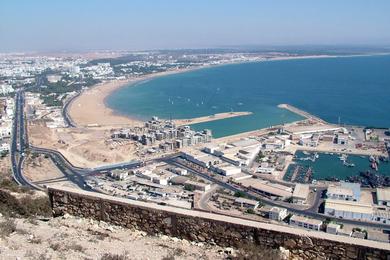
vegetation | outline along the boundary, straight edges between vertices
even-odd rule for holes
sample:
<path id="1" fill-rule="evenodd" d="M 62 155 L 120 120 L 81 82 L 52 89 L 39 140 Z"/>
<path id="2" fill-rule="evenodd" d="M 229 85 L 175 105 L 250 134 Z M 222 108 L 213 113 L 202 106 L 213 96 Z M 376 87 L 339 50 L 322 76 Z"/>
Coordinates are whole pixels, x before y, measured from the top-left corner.
<path id="1" fill-rule="evenodd" d="M 31 196 L 26 194 L 19 199 L 14 196 L 8 191 L 4 190 L 0 190 L 0 212 L 4 215 L 8 217 L 21 217 L 28 218 L 32 217 L 41 216 L 48 217 L 52 215 L 51 207 L 49 201 L 48 197 L 44 196 L 36 197 Z"/>
<path id="2" fill-rule="evenodd" d="M 189 184 L 185 184 L 184 186 L 184 190 L 193 192 L 195 189 L 195 187 L 194 186 Z"/>
<path id="3" fill-rule="evenodd" d="M 235 197 L 243 197 L 244 198 L 248 196 L 244 193 L 245 192 L 240 191 L 236 191 L 234 194 Z"/>
<path id="4" fill-rule="evenodd" d="M 255 214 L 255 212 L 252 208 L 248 208 L 246 211 L 246 213 L 251 214 Z"/>
<path id="5" fill-rule="evenodd" d="M 236 254 L 235 256 L 230 257 L 230 259 L 238 260 L 255 259 L 270 259 L 274 260 L 283 259 L 280 250 L 269 247 L 262 245 L 257 245 L 253 243 L 244 243 L 246 244 L 242 244 L 237 248 L 240 248 Z"/>
<path id="6" fill-rule="evenodd" d="M 2 238 L 7 237 L 12 233 L 16 231 L 16 225 L 14 220 L 10 219 L 6 219 L 5 221 L 1 222 L 0 223 L 0 235 Z"/>
<path id="7" fill-rule="evenodd" d="M 265 156 L 261 150 L 257 155 L 255 159 L 255 161 L 259 163 L 260 162 L 261 162 L 264 157 L 265 159 Z"/>

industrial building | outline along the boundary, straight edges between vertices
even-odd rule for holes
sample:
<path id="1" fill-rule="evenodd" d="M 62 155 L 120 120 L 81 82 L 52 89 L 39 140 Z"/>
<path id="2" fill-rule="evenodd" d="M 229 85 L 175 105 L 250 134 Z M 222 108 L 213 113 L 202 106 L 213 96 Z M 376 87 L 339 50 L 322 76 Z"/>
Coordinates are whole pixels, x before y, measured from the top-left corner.
<path id="1" fill-rule="evenodd" d="M 325 209 L 324 214 L 340 218 L 353 219 L 368 221 L 373 221 L 374 211 L 372 206 L 367 204 L 363 204 L 355 201 L 351 201 L 335 199 L 327 199 L 325 202 Z"/>
<path id="2" fill-rule="evenodd" d="M 301 184 L 299 182 L 295 187 L 292 196 L 293 203 L 300 204 L 305 204 L 307 201 L 308 197 L 310 193 L 309 185 L 305 184 Z"/>
<path id="3" fill-rule="evenodd" d="M 356 183 L 354 183 L 342 182 L 344 181 L 340 182 L 340 186 L 329 186 L 326 194 L 329 199 L 347 200 L 358 201 L 360 200 L 361 191 L 360 184 Z"/>
<path id="4" fill-rule="evenodd" d="M 251 178 L 250 179 L 246 179 L 239 182 L 244 186 L 247 187 L 260 194 L 276 199 L 284 199 L 288 198 L 292 196 L 292 188 L 280 184 L 272 183 L 268 181 Z"/>

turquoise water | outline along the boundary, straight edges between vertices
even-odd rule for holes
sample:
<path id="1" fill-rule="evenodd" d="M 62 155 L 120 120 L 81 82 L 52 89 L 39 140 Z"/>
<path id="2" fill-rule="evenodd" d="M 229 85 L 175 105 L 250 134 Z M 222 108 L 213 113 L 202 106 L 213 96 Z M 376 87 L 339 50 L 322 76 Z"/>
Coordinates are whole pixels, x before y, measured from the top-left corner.
<path id="1" fill-rule="evenodd" d="M 337 123 L 339 115 L 342 123 L 367 126 L 390 127 L 390 114 L 387 109 L 390 102 L 390 56 L 381 56 L 351 57 L 273 61 L 228 65 L 203 69 L 179 74 L 170 75 L 139 83 L 135 86 L 121 88 L 106 99 L 107 105 L 122 114 L 142 119 L 147 119 L 154 115 L 164 118 L 189 118 L 203 116 L 221 112 L 236 111 L 252 111 L 252 115 L 221 120 L 193 125 L 195 129 L 211 128 L 215 137 L 220 137 L 301 119 L 301 117 L 285 110 L 276 107 L 281 103 L 288 103 L 318 116 L 330 122 Z"/>
<path id="2" fill-rule="evenodd" d="M 343 165 L 342 161 L 339 160 L 339 155 L 334 154 L 334 155 L 322 153 L 318 153 L 319 157 L 315 162 L 309 161 L 294 160 L 294 163 L 300 165 L 307 167 L 311 167 L 313 171 L 313 179 L 324 179 L 328 177 L 336 177 L 342 180 L 349 176 L 357 175 L 363 171 L 374 171 L 370 168 L 370 164 L 367 156 L 363 156 L 349 155 L 347 162 L 355 164 L 355 167 L 347 167 Z M 390 176 L 390 162 L 379 162 L 378 173 Z M 309 157 L 308 155 L 304 155 L 301 151 L 297 151 L 295 155 L 299 158 Z M 294 165 L 290 165 L 286 173 L 285 178 L 294 169 Z"/>

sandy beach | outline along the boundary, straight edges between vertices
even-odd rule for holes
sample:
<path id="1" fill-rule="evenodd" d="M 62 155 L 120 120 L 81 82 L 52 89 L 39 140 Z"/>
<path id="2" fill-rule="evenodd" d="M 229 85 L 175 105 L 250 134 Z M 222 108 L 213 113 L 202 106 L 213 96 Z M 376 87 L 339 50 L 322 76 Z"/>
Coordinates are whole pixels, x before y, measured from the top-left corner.
<path id="1" fill-rule="evenodd" d="M 142 124 L 142 122 L 127 116 L 120 115 L 110 108 L 105 103 L 105 98 L 111 94 L 114 91 L 122 87 L 135 85 L 135 83 L 166 75 L 188 71 L 191 69 L 184 69 L 182 70 L 177 70 L 151 74 L 140 77 L 136 77 L 124 80 L 116 80 L 104 82 L 96 85 L 85 91 L 73 100 L 68 109 L 68 113 L 69 115 L 77 126 L 134 126 Z"/>
<path id="2" fill-rule="evenodd" d="M 207 66 L 169 71 L 147 75 L 140 77 L 135 77 L 130 79 L 124 80 L 107 81 L 94 86 L 84 92 L 73 100 L 68 109 L 68 113 L 74 123 L 78 126 L 84 127 L 88 126 L 92 127 L 97 126 L 116 126 L 120 127 L 141 125 L 143 123 L 136 119 L 116 113 L 114 110 L 106 106 L 105 99 L 108 96 L 114 91 L 124 86 L 133 85 L 137 82 L 151 79 L 157 77 L 171 74 L 180 73 L 207 67 Z M 181 125 L 186 124 L 191 124 L 217 120 L 232 117 L 248 115 L 252 113 L 243 111 L 232 113 L 228 112 L 196 118 L 188 119 L 175 120 L 177 124 Z M 265 60 L 263 61 L 278 60 L 302 59 L 323 58 L 328 58 L 336 56 L 322 55 L 314 56 L 278 57 Z"/>
<path id="3" fill-rule="evenodd" d="M 118 115 L 111 109 L 105 105 L 104 100 L 111 92 L 121 87 L 141 79 L 131 79 L 129 80 L 122 80 L 105 82 L 97 85 L 83 92 L 83 93 L 73 100 L 68 109 L 68 113 L 69 115 L 77 126 L 87 126 L 98 125 L 102 126 L 107 125 L 135 125 L 141 122 L 124 116 Z"/>

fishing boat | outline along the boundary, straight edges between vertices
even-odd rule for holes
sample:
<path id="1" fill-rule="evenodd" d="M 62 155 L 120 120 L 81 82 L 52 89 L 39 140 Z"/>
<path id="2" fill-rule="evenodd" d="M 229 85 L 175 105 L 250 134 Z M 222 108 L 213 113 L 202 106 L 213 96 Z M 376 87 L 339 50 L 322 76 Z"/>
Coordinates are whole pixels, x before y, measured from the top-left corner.
<path id="1" fill-rule="evenodd" d="M 348 156 L 347 154 L 343 154 L 338 158 L 342 161 L 345 162 L 347 160 Z"/>
<path id="2" fill-rule="evenodd" d="M 351 162 L 344 161 L 343 164 L 344 166 L 349 167 L 355 167 L 355 164 L 353 163 L 349 163 Z"/>

